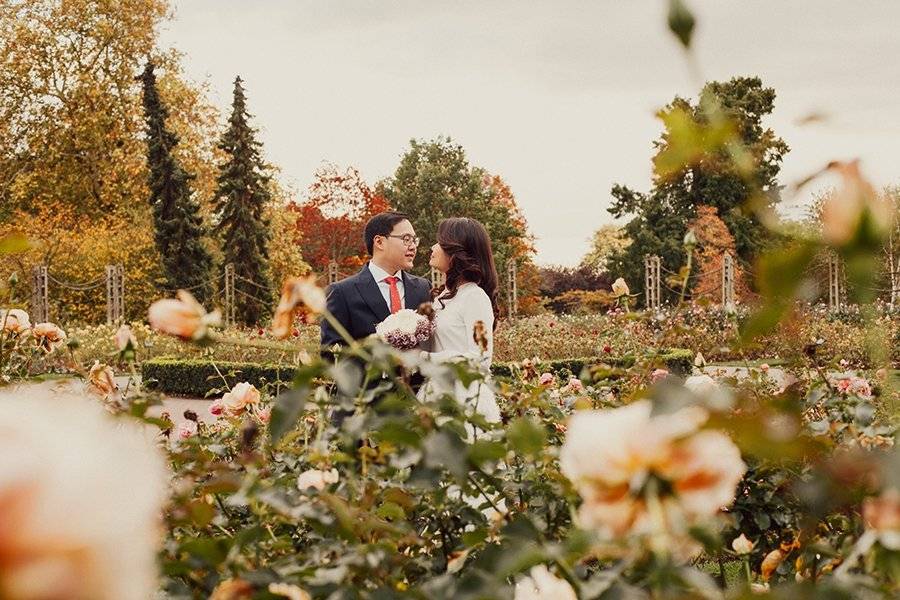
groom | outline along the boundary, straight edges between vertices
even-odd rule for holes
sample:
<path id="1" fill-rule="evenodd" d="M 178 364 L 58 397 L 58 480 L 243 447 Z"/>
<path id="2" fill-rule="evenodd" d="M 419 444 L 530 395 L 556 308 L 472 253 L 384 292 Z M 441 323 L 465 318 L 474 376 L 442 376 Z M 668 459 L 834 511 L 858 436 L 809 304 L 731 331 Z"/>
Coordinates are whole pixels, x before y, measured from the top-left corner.
<path id="1" fill-rule="evenodd" d="M 330 286 L 327 295 L 327 309 L 354 339 L 361 339 L 375 332 L 375 326 L 389 316 L 403 308 L 416 309 L 423 303 L 431 301 L 431 286 L 429 281 L 405 272 L 412 268 L 419 241 L 407 216 L 398 212 L 383 212 L 374 216 L 365 224 L 364 237 L 367 251 L 371 259 L 358 273 Z M 344 340 L 326 319 L 321 321 L 321 344 L 324 350 L 335 344 L 345 344 Z"/>

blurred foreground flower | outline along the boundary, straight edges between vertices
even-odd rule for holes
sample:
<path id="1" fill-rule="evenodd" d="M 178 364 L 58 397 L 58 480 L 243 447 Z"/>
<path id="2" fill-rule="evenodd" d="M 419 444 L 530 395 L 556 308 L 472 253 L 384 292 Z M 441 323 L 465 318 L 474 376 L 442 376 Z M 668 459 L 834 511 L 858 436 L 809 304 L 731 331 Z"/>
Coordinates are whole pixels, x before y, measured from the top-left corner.
<path id="1" fill-rule="evenodd" d="M 160 539 L 160 514 L 167 494 L 165 465 L 155 446 L 135 427 L 110 419 L 96 403 L 76 396 L 56 394 L 41 396 L 29 395 L 5 399 L 0 409 L 0 490 L 0 597 L 8 599 L 89 598 L 103 600 L 146 600 L 156 592 L 156 549 Z"/>
<path id="2" fill-rule="evenodd" d="M 531 568 L 529 575 L 516 583 L 515 589 L 514 600 L 577 600 L 576 593 L 568 582 L 553 575 L 545 565 L 538 565 Z"/>
<path id="3" fill-rule="evenodd" d="M 292 334 L 294 319 L 298 314 L 302 315 L 305 321 L 312 321 L 309 317 L 320 314 L 326 310 L 326 297 L 324 291 L 317 284 L 313 275 L 303 277 L 294 277 L 285 281 L 282 290 L 282 294 L 274 315 L 271 329 L 274 336 L 283 340 Z"/>
<path id="4" fill-rule="evenodd" d="M 298 489 L 302 491 L 312 487 L 321 492 L 328 484 L 335 483 L 339 480 L 339 475 L 337 469 L 332 469 L 329 471 L 324 471 L 316 469 L 311 469 L 301 473 L 298 477 L 297 485 Z"/>
<path id="5" fill-rule="evenodd" d="M 0 330 L 12 333 L 19 333 L 31 328 L 31 324 L 28 314 L 24 310 L 18 309 L 0 309 Z"/>
<path id="6" fill-rule="evenodd" d="M 672 414 L 651 416 L 651 402 L 642 400 L 620 408 L 609 410 L 576 412 L 569 421 L 566 439 L 560 454 L 561 472 L 573 481 L 583 501 L 578 514 L 582 526 L 599 529 L 609 539 L 634 534 L 659 533 L 661 528 L 672 533 L 683 533 L 694 520 L 711 517 L 733 501 L 736 487 L 746 469 L 738 449 L 726 434 L 716 431 L 697 431 L 708 417 L 707 411 L 698 407 L 689 407 Z M 661 514 L 653 514 L 652 506 L 658 506 Z"/>
<path id="7" fill-rule="evenodd" d="M 311 600 L 311 596 L 303 589 L 295 585 L 283 583 L 270 583 L 268 587 L 269 594 L 286 597 L 290 600 Z"/>
<path id="8" fill-rule="evenodd" d="M 746 554 L 750 554 L 755 546 L 755 543 L 750 540 L 742 533 L 739 537 L 734 539 L 731 545 L 736 554 L 742 555 Z"/>
<path id="9" fill-rule="evenodd" d="M 894 217 L 894 209 L 887 197 L 878 194 L 870 183 L 861 174 L 858 160 L 848 162 L 831 162 L 826 169 L 837 172 L 841 179 L 841 186 L 827 197 L 822 208 L 822 235 L 826 242 L 834 246 L 844 246 L 860 235 L 869 238 L 880 239 L 889 233 Z"/>
<path id="10" fill-rule="evenodd" d="M 186 341 L 197 341 L 207 337 L 208 327 L 220 325 L 220 315 L 218 311 L 207 313 L 204 309 L 188 291 L 180 290 L 176 293 L 177 299 L 164 299 L 156 301 L 149 307 L 148 316 L 151 327 L 156 330 L 179 338 Z"/>
<path id="11" fill-rule="evenodd" d="M 137 341 L 129 325 L 123 323 L 116 332 L 113 337 L 116 348 L 119 352 L 134 351 L 137 347 Z"/>
<path id="12" fill-rule="evenodd" d="M 879 497 L 866 499 L 863 505 L 863 518 L 867 528 L 877 533 L 879 542 L 884 546 L 892 550 L 900 550 L 900 491 L 895 488 L 890 488 L 882 493 Z"/>

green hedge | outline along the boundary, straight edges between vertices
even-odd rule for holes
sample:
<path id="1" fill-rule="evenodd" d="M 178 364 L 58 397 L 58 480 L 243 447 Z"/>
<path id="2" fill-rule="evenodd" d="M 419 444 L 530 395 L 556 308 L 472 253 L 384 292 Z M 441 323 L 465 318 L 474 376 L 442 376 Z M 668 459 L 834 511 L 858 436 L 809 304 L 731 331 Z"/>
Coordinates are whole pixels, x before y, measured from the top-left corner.
<path id="1" fill-rule="evenodd" d="M 294 376 L 294 367 L 289 365 L 225 362 L 213 362 L 205 360 L 162 357 L 143 361 L 141 368 L 144 388 L 175 396 L 205 397 L 222 393 L 240 381 L 246 381 L 261 389 L 268 387 L 270 392 L 277 393 L 280 388 L 289 385 Z M 618 357 L 589 357 L 548 361 L 538 365 L 538 371 L 543 372 L 580 374 L 585 367 L 601 364 L 616 368 L 627 368 L 636 362 L 633 356 Z M 656 359 L 672 373 L 683 374 L 690 372 L 693 356 L 691 350 L 673 349 L 660 354 Z M 498 363 L 492 366 L 492 373 L 498 377 L 509 377 L 512 371 L 510 363 Z"/>

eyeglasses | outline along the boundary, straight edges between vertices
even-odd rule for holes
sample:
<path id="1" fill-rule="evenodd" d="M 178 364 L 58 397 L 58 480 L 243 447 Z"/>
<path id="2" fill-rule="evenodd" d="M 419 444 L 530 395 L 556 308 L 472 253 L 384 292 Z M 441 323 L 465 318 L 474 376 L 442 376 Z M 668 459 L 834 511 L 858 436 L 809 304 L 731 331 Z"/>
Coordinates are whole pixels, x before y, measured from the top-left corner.
<path id="1" fill-rule="evenodd" d="M 384 237 L 390 237 L 400 239 L 405 245 L 417 247 L 420 242 L 420 238 L 416 236 L 409 234 L 402 235 L 388 235 Z"/>

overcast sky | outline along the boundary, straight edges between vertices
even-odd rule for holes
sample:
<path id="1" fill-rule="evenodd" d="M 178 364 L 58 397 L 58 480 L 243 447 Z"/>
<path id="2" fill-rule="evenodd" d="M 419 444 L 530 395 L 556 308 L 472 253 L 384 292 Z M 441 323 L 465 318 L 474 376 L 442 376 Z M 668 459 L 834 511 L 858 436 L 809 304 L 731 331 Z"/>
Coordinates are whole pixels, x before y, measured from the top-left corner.
<path id="1" fill-rule="evenodd" d="M 430 1 L 426 0 L 175 0 L 176 16 L 163 30 L 163 43 L 184 52 L 187 76 L 210 83 L 213 103 L 227 111 L 235 75 L 241 74 L 268 160 L 282 168 L 284 182 L 303 193 L 321 161 L 357 166 L 370 184 L 393 173 L 410 139 L 448 135 L 464 146 L 471 162 L 501 176 L 510 184 L 537 240 L 538 263 L 576 264 L 586 250 L 592 230 L 609 221 L 610 186 L 617 181 L 645 191 L 650 185 L 651 144 L 662 128 L 653 113 L 677 94 L 695 97 L 700 85 L 692 76 L 680 48 L 665 28 L 665 0 Z M 688 0 L 699 20 L 695 41 L 700 72 L 704 81 L 756 74 L 777 91 L 776 110 L 767 123 L 791 145 L 780 180 L 794 182 L 832 159 L 862 158 L 864 172 L 878 185 L 900 184 L 900 3 L 896 0 Z M 824 123 L 799 127 L 797 120 L 815 111 L 830 116 Z M 788 202 L 796 207 L 828 182 L 822 181 Z"/>

